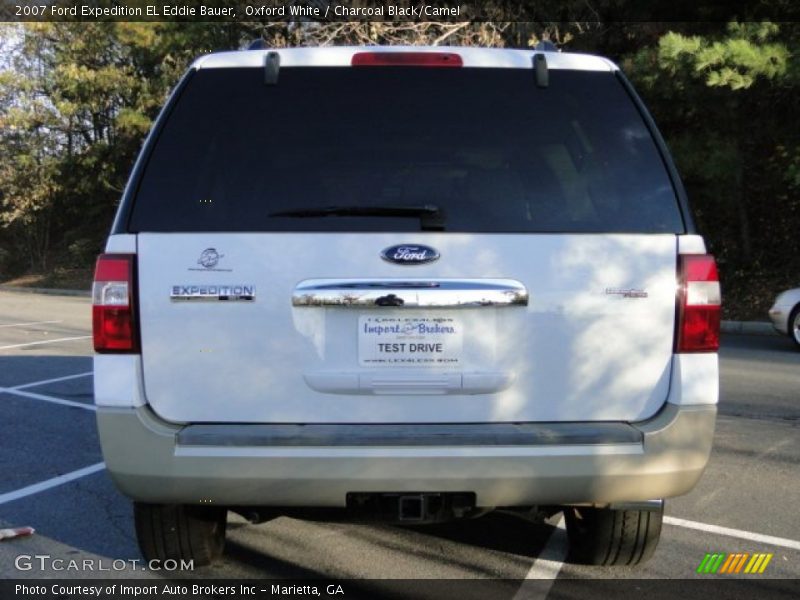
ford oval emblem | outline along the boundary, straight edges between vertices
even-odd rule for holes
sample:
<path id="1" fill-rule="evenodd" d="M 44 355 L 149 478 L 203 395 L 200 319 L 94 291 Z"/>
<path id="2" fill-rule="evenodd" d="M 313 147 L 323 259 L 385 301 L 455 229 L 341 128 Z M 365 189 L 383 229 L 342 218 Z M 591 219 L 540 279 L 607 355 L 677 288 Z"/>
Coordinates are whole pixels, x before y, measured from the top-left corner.
<path id="1" fill-rule="evenodd" d="M 438 251 L 431 247 L 424 245 L 401 244 L 389 247 L 385 249 L 381 252 L 381 257 L 385 260 L 396 264 L 407 265 L 418 265 L 432 262 L 439 259 L 440 255 Z"/>

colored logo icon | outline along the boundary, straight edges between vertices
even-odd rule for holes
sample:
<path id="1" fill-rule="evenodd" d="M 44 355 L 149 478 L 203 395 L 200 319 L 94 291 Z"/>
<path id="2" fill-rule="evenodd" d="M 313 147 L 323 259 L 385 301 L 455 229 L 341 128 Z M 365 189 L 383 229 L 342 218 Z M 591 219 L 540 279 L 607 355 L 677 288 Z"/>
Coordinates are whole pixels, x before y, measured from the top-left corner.
<path id="1" fill-rule="evenodd" d="M 698 574 L 762 574 L 773 557 L 773 553 L 706 553 L 696 571 Z"/>

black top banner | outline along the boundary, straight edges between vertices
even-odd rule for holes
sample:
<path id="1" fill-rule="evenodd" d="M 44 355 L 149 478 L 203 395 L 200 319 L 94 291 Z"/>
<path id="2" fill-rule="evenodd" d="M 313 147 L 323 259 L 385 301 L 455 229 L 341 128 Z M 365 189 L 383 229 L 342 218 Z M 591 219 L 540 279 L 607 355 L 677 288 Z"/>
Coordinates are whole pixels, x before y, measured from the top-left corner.
<path id="1" fill-rule="evenodd" d="M 515 2 L 499 0 L 376 0 L 140 0 L 39 0 L 0 0 L 0 21 L 33 22 L 74 21 L 80 22 L 123 21 L 272 22 L 344 22 L 348 21 L 437 22 L 495 21 L 504 22 L 645 22 L 649 21 L 676 22 L 702 21 L 707 22 L 748 21 L 800 21 L 800 4 L 794 0 L 756 0 L 749 2 L 718 0 L 699 2 L 692 0 L 539 0 Z"/>

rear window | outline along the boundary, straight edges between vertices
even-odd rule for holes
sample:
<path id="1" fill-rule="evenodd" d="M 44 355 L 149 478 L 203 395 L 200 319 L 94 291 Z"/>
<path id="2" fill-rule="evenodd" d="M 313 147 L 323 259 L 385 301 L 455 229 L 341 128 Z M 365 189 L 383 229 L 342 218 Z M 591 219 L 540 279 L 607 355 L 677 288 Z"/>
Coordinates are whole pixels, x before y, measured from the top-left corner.
<path id="1" fill-rule="evenodd" d="M 676 195 L 658 150 L 637 109 L 617 78 L 610 73 L 551 70 L 549 87 L 538 88 L 532 70 L 471 68 L 441 69 L 398 67 L 338 68 L 281 68 L 278 85 L 265 85 L 261 68 L 201 69 L 191 78 L 161 131 L 143 173 L 130 216 L 129 231 L 419 231 L 425 220 L 394 208 L 438 207 L 442 229 L 453 232 L 683 232 Z M 324 215 L 319 209 L 344 206 L 347 210 Z M 380 216 L 369 214 L 373 207 L 391 209 Z"/>

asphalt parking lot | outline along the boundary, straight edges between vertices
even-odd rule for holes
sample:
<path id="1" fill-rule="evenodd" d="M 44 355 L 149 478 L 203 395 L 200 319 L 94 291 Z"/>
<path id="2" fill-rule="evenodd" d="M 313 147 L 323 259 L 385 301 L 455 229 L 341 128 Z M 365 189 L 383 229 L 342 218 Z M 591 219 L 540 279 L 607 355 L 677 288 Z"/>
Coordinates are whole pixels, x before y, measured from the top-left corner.
<path id="1" fill-rule="evenodd" d="M 508 598 L 540 597 L 549 591 L 551 596 L 570 579 L 722 579 L 726 576 L 695 573 L 706 553 L 773 553 L 764 574 L 729 576 L 757 584 L 760 597 L 797 597 L 800 574 L 800 408 L 800 355 L 783 336 L 724 336 L 721 357 L 722 394 L 713 454 L 707 472 L 693 493 L 667 502 L 667 516 L 659 548 L 650 563 L 636 569 L 589 568 L 566 562 L 566 535 L 555 522 L 535 525 L 513 515 L 496 513 L 480 519 L 435 526 L 410 528 L 278 518 L 256 527 L 231 514 L 226 555 L 219 565 L 176 575 L 190 578 L 495 579 L 516 580 L 508 589 Z M 109 577 L 159 578 L 166 575 L 129 564 L 123 569 L 110 571 L 60 570 L 19 561 L 19 555 L 42 555 L 69 560 L 95 559 L 99 564 L 138 559 L 129 501 L 117 493 L 103 466 L 94 423 L 89 298 L 0 293 L 0 528 L 31 525 L 36 535 L 0 542 L 0 579 L 57 577 L 80 578 Z M 573 597 L 592 597 L 590 590 Z"/>

